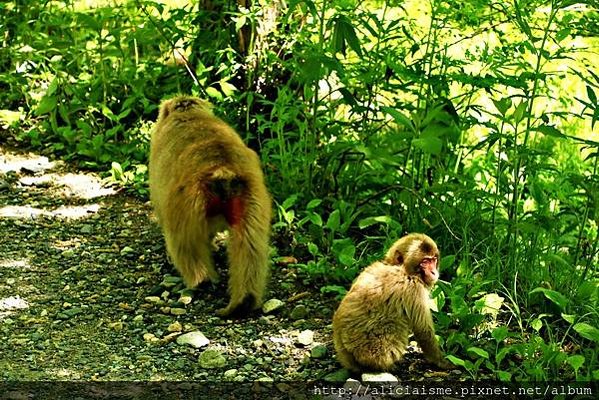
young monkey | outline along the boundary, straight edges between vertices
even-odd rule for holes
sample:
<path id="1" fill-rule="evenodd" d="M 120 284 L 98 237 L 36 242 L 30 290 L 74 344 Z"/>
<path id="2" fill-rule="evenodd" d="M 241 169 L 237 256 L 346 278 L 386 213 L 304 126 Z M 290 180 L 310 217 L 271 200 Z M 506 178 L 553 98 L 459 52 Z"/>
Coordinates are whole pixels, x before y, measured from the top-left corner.
<path id="1" fill-rule="evenodd" d="M 425 234 L 413 233 L 403 237 L 394 243 L 383 260 L 373 263 L 360 274 L 338 308 L 333 318 L 333 338 L 338 360 L 346 368 L 355 372 L 368 371 L 393 371 L 396 367 L 396 363 L 402 359 L 408 344 L 408 334 L 413 333 L 427 360 L 442 369 L 450 369 L 453 365 L 445 359 L 436 341 L 432 317 L 428 301 L 431 288 L 438 279 L 439 251 L 434 241 Z"/>
<path id="2" fill-rule="evenodd" d="M 212 113 L 209 104 L 195 97 L 179 96 L 161 103 L 158 120 L 152 133 L 149 167 L 150 196 L 155 212 L 164 234 L 167 250 L 175 266 L 189 287 L 193 287 L 205 281 L 219 279 L 212 262 L 211 240 L 215 233 L 225 230 L 229 231 L 228 255 L 229 263 L 229 287 L 230 301 L 226 308 L 219 311 L 220 315 L 243 314 L 260 307 L 269 273 L 268 258 L 271 215 L 271 198 L 266 188 L 258 154 L 246 146 L 238 134 L 228 125 Z"/>

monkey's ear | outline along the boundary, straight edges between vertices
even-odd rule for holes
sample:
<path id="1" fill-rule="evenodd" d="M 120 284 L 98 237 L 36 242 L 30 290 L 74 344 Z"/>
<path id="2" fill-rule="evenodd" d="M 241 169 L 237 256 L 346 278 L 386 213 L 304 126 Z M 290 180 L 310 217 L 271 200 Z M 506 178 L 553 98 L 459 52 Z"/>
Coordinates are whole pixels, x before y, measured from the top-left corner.
<path id="1" fill-rule="evenodd" d="M 404 261 L 404 258 L 402 252 L 398 249 L 396 249 L 393 255 L 393 259 L 392 257 L 393 263 L 395 265 L 402 265 Z"/>

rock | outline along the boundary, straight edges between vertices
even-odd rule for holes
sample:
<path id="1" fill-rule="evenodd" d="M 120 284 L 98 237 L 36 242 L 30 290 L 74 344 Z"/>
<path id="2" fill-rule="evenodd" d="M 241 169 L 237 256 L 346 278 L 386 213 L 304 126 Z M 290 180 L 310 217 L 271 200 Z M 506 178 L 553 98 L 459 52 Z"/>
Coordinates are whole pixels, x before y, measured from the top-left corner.
<path id="1" fill-rule="evenodd" d="M 143 336 L 144 341 L 152 343 L 154 342 L 158 342 L 159 340 L 154 334 L 150 333 L 145 333 Z"/>
<path id="2" fill-rule="evenodd" d="M 282 301 L 278 299 L 270 299 L 263 304 L 262 309 L 263 313 L 266 314 L 272 313 L 277 310 L 283 307 L 285 303 Z"/>
<path id="3" fill-rule="evenodd" d="M 200 367 L 208 369 L 223 368 L 226 364 L 226 359 L 219 349 L 212 348 L 208 348 L 200 354 L 199 359 L 199 363 Z"/>
<path id="4" fill-rule="evenodd" d="M 195 348 L 200 348 L 206 346 L 210 343 L 210 340 L 206 338 L 202 332 L 198 331 L 192 331 L 194 332 L 189 332 L 182 335 L 177 338 L 176 342 L 180 345 L 189 345 Z"/>
<path id="5" fill-rule="evenodd" d="M 182 331 L 182 326 L 180 322 L 176 321 L 175 322 L 169 325 L 167 329 L 170 332 L 178 332 Z"/>
<path id="6" fill-rule="evenodd" d="M 305 330 L 301 332 L 300 332 L 298 336 L 298 343 L 305 346 L 312 344 L 313 340 L 314 332 L 311 330 Z"/>
<path id="7" fill-rule="evenodd" d="M 228 369 L 230 370 L 225 371 L 223 375 L 224 379 L 227 380 L 231 380 L 238 375 L 238 370 L 236 369 Z"/>
<path id="8" fill-rule="evenodd" d="M 327 350 L 326 346 L 322 345 L 315 345 L 311 350 L 310 357 L 318 359 L 323 358 L 327 355 Z"/>
<path id="9" fill-rule="evenodd" d="M 186 314 L 186 310 L 182 308 L 171 308 L 170 311 L 171 314 L 174 315 L 182 315 Z"/>
<path id="10" fill-rule="evenodd" d="M 158 304 L 163 304 L 163 300 L 160 297 L 156 296 L 148 296 L 144 299 L 147 303 Z"/>
<path id="11" fill-rule="evenodd" d="M 120 254 L 123 255 L 127 255 L 133 253 L 134 253 L 135 250 L 132 248 L 128 246 L 125 246 L 125 247 L 121 249 Z"/>
<path id="12" fill-rule="evenodd" d="M 362 382 L 377 382 L 396 383 L 399 381 L 398 380 L 394 375 L 384 372 L 386 373 L 362 373 L 361 378 Z"/>
<path id="13" fill-rule="evenodd" d="M 306 306 L 302 305 L 296 305 L 290 314 L 290 319 L 295 320 L 304 319 L 307 315 L 307 310 Z"/>
<path id="14" fill-rule="evenodd" d="M 350 372 L 346 369 L 343 368 L 336 371 L 328 374 L 323 378 L 325 382 L 333 383 L 336 382 L 345 382 L 350 376 Z"/>

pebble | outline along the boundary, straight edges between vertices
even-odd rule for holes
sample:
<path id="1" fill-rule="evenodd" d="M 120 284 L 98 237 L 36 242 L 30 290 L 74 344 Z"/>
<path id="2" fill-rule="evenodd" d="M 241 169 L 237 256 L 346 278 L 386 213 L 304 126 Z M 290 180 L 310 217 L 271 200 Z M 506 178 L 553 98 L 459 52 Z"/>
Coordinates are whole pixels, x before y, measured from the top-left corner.
<path id="1" fill-rule="evenodd" d="M 210 341 L 202 332 L 198 331 L 192 331 L 194 332 L 189 332 L 182 335 L 177 338 L 176 342 L 180 345 L 189 345 L 195 348 L 199 348 L 209 345 Z"/>
<path id="2" fill-rule="evenodd" d="M 398 381 L 397 377 L 389 373 L 385 372 L 381 373 L 363 373 L 361 376 L 361 380 L 364 382 L 380 382 L 393 383 L 397 383 Z"/>
<path id="3" fill-rule="evenodd" d="M 305 330 L 301 332 L 300 332 L 298 336 L 298 340 L 297 340 L 299 344 L 306 346 L 310 345 L 313 341 L 314 332 L 311 330 Z"/>
<path id="4" fill-rule="evenodd" d="M 180 322 L 176 321 L 175 322 L 170 324 L 167 329 L 170 332 L 178 332 L 182 331 L 182 326 Z"/>
<path id="5" fill-rule="evenodd" d="M 212 348 L 208 348 L 200 354 L 199 359 L 199 363 L 200 367 L 208 369 L 223 368 L 226 364 L 226 359 L 219 349 Z"/>
<path id="6" fill-rule="evenodd" d="M 306 306 L 302 305 L 296 305 L 290 314 L 290 318 L 293 320 L 298 320 L 306 318 L 308 312 Z"/>
<path id="7" fill-rule="evenodd" d="M 315 345 L 311 350 L 310 356 L 313 358 L 320 359 L 325 357 L 327 353 L 327 349 L 326 346 L 322 345 Z"/>
<path id="8" fill-rule="evenodd" d="M 277 310 L 283 307 L 285 303 L 278 299 L 274 299 L 274 298 L 267 301 L 263 304 L 262 310 L 264 314 L 267 314 L 272 313 Z"/>

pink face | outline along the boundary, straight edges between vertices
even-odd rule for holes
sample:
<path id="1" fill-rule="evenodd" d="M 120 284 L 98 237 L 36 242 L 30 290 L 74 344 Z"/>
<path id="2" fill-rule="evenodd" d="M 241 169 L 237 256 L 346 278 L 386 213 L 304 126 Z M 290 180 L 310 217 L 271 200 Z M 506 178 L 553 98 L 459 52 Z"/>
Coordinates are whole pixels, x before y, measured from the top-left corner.
<path id="1" fill-rule="evenodd" d="M 438 262 L 437 256 L 427 256 L 419 263 L 419 269 L 422 279 L 426 285 L 432 286 L 438 279 L 439 275 L 437 266 Z"/>

